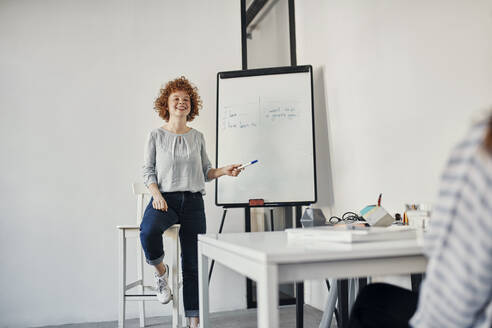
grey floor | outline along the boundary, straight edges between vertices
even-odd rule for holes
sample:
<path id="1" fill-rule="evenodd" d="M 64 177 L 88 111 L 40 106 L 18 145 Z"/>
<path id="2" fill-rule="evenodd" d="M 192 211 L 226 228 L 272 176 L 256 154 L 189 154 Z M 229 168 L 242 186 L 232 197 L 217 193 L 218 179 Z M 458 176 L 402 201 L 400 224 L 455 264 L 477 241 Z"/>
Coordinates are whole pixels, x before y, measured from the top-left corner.
<path id="1" fill-rule="evenodd" d="M 255 309 L 243 310 L 214 313 L 210 316 L 211 326 L 215 328 L 252 328 L 257 327 L 256 317 L 257 313 Z M 296 327 L 296 310 L 295 305 L 291 306 L 284 306 L 280 308 L 280 327 L 285 328 L 292 328 Z M 306 304 L 304 310 L 304 328 L 311 328 L 318 327 L 322 317 L 322 312 Z M 110 321 L 108 322 L 101 322 L 77 324 L 71 324 L 55 326 L 44 326 L 46 327 L 69 328 L 104 328 L 117 327 L 117 321 Z M 171 328 L 171 317 L 153 317 L 146 320 L 146 327 L 159 328 Z M 125 327 L 130 328 L 138 328 L 139 324 L 138 319 L 130 319 L 125 322 Z M 335 320 L 332 320 L 332 327 L 336 327 Z"/>

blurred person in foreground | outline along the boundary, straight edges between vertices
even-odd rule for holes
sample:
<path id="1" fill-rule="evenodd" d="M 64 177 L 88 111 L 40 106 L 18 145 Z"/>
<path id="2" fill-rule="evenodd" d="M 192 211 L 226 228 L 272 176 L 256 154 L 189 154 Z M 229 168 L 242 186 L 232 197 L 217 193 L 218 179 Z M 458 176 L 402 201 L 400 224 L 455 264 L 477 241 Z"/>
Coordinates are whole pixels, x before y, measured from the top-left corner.
<path id="1" fill-rule="evenodd" d="M 349 328 L 366 327 L 412 327 L 416 328 L 439 327 L 459 327 L 492 328 L 492 137 L 492 113 L 486 119 L 482 120 L 471 127 L 466 136 L 453 150 L 441 178 L 438 200 L 433 212 L 429 231 L 424 238 L 424 252 L 428 259 L 426 274 L 419 293 L 388 284 L 380 283 L 369 285 L 362 290 L 355 303 L 349 323 Z"/>

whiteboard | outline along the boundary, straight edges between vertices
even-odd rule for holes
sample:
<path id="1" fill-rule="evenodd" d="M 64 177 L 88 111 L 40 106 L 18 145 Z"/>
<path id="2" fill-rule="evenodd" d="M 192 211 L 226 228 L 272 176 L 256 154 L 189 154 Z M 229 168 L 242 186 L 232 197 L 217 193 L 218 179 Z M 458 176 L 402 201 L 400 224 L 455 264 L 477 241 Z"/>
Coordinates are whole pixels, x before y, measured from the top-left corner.
<path id="1" fill-rule="evenodd" d="M 266 206 L 287 206 L 316 203 L 316 186 L 313 103 L 312 84 L 312 66 L 297 66 L 217 73 L 217 138 L 216 167 L 222 167 L 229 164 L 242 163 L 258 160 L 258 163 L 249 166 L 237 177 L 224 176 L 216 180 L 216 202 L 218 206 L 231 207 L 248 206 L 250 199 L 263 199 Z"/>

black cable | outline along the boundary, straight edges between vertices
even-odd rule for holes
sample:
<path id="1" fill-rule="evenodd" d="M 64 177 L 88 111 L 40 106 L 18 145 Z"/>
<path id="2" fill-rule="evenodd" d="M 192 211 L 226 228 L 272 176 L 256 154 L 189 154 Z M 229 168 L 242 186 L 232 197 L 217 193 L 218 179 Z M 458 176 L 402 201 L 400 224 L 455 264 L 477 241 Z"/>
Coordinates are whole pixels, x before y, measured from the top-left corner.
<path id="1" fill-rule="evenodd" d="M 366 222 L 364 218 L 351 211 L 348 211 L 343 214 L 341 218 L 337 216 L 333 216 L 327 221 L 331 224 L 335 224 L 342 223 L 348 224 L 358 222 Z"/>

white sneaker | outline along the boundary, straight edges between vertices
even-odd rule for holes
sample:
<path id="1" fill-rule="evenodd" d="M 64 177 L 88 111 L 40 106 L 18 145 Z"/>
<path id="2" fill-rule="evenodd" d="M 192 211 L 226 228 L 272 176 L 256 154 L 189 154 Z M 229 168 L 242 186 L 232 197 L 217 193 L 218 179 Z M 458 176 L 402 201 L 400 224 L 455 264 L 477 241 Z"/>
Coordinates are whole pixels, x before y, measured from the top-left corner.
<path id="1" fill-rule="evenodd" d="M 156 287 L 155 288 L 157 298 L 162 304 L 166 304 L 169 303 L 172 297 L 171 291 L 168 284 L 169 269 L 168 265 L 164 264 L 166 268 L 166 271 L 164 275 L 160 277 L 159 276 L 157 272 L 154 273 L 155 283 Z"/>

